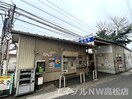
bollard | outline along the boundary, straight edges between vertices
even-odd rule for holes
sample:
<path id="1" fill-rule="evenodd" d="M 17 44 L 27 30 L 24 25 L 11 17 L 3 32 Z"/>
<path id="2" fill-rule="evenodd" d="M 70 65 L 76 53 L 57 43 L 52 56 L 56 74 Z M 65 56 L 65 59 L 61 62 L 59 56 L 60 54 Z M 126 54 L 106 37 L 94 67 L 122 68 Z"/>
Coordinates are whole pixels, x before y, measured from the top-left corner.
<path id="1" fill-rule="evenodd" d="M 80 73 L 80 83 L 82 83 L 82 73 Z"/>
<path id="2" fill-rule="evenodd" d="M 59 79 L 59 88 L 61 88 L 61 83 L 63 77 L 64 83 L 64 89 L 66 86 L 66 81 L 65 76 L 60 76 Z"/>
<path id="3" fill-rule="evenodd" d="M 93 81 L 95 78 L 95 69 L 93 72 Z"/>
<path id="4" fill-rule="evenodd" d="M 84 72 L 81 72 L 80 75 L 80 83 L 85 83 L 85 76 Z"/>
<path id="5" fill-rule="evenodd" d="M 93 72 L 93 80 L 97 80 L 97 71 L 95 69 Z"/>

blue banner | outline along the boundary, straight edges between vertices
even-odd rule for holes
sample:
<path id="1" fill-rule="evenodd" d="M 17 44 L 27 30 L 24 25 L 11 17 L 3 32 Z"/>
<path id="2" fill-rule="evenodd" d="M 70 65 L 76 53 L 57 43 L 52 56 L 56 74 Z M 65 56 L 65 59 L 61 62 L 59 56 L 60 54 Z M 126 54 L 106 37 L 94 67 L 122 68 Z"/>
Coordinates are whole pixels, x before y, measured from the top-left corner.
<path id="1" fill-rule="evenodd" d="M 79 41 L 80 43 L 84 43 L 93 42 L 94 41 L 94 37 L 89 37 L 91 38 L 80 39 Z"/>

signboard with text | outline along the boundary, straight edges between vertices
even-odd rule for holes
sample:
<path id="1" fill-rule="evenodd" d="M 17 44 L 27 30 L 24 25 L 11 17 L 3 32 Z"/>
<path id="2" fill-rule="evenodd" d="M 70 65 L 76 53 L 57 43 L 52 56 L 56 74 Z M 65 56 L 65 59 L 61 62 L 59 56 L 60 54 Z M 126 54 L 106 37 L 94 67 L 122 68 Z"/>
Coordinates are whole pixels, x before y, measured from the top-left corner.
<path id="1" fill-rule="evenodd" d="M 0 90 L 8 90 L 10 88 L 11 76 L 0 76 Z"/>
<path id="2" fill-rule="evenodd" d="M 94 45 L 94 38 L 93 34 L 90 34 L 81 38 L 80 37 L 78 42 L 88 44 Z"/>

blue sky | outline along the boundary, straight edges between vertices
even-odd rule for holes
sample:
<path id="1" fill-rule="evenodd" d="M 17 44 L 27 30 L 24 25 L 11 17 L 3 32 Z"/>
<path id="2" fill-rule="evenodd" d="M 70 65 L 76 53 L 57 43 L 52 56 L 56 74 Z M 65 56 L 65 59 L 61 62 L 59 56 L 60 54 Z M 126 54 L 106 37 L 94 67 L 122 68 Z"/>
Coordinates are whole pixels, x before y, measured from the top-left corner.
<path id="1" fill-rule="evenodd" d="M 131 5 L 132 5 L 132 0 L 47 0 L 53 3 L 80 20 L 87 24 L 90 28 L 91 29 L 87 29 L 82 26 L 74 21 L 65 17 L 59 13 L 58 13 L 45 5 L 41 3 L 37 0 L 23 0 L 38 7 L 45 11 L 50 13 L 67 22 L 79 28 L 76 28 L 51 16 L 36 9 L 26 4 L 20 0 L 12 0 L 17 6 L 21 8 L 31 12 L 39 16 L 44 18 L 44 19 L 48 20 L 57 24 L 73 31 L 75 31 L 75 33 L 82 35 L 82 36 L 97 32 L 96 31 L 94 31 L 98 29 L 95 27 L 97 22 L 101 21 L 105 21 L 109 20 L 109 17 L 112 16 L 126 17 L 131 23 L 132 21 L 132 6 L 129 12 L 128 7 L 126 2 L 130 3 L 128 4 Z M 73 39 L 74 37 L 65 36 L 63 35 L 59 35 L 55 33 L 48 32 L 30 25 L 21 23 L 18 21 L 16 21 L 15 25 L 15 29 L 22 30 L 30 32 L 45 35 L 57 37 L 62 38 L 68 39 L 67 38 Z M 46 4 L 51 6 L 57 9 L 46 0 L 39 0 Z M 11 0 L 0 0 L 9 3 L 11 3 Z M 129 45 L 129 49 L 130 47 L 131 49 L 132 45 Z M 24 19 L 24 18 L 20 16 L 20 18 Z M 79 30 L 80 27 L 82 30 Z M 82 31 L 83 29 L 85 31 Z M 60 11 L 59 8 L 58 10 Z"/>

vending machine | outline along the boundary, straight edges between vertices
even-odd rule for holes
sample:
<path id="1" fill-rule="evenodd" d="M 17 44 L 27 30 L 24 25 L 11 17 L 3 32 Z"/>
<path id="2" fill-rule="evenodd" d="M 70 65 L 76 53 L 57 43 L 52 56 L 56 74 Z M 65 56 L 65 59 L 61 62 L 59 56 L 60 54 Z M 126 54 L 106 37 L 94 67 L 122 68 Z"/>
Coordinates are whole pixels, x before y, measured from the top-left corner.
<path id="1" fill-rule="evenodd" d="M 17 79 L 16 88 L 16 92 L 15 96 L 23 95 L 29 93 L 34 92 L 35 77 L 35 72 L 34 68 L 30 68 L 32 69 L 19 69 L 17 72 Z"/>
<path id="2" fill-rule="evenodd" d="M 35 90 L 39 89 L 39 85 L 40 87 L 43 83 L 43 75 L 45 72 L 45 60 L 37 60 L 35 64 L 35 72 L 36 70 L 35 75 Z"/>
<path id="3" fill-rule="evenodd" d="M 120 55 L 116 55 L 116 59 L 117 65 L 119 69 L 119 72 L 123 72 L 124 71 L 123 66 L 122 56 Z"/>

